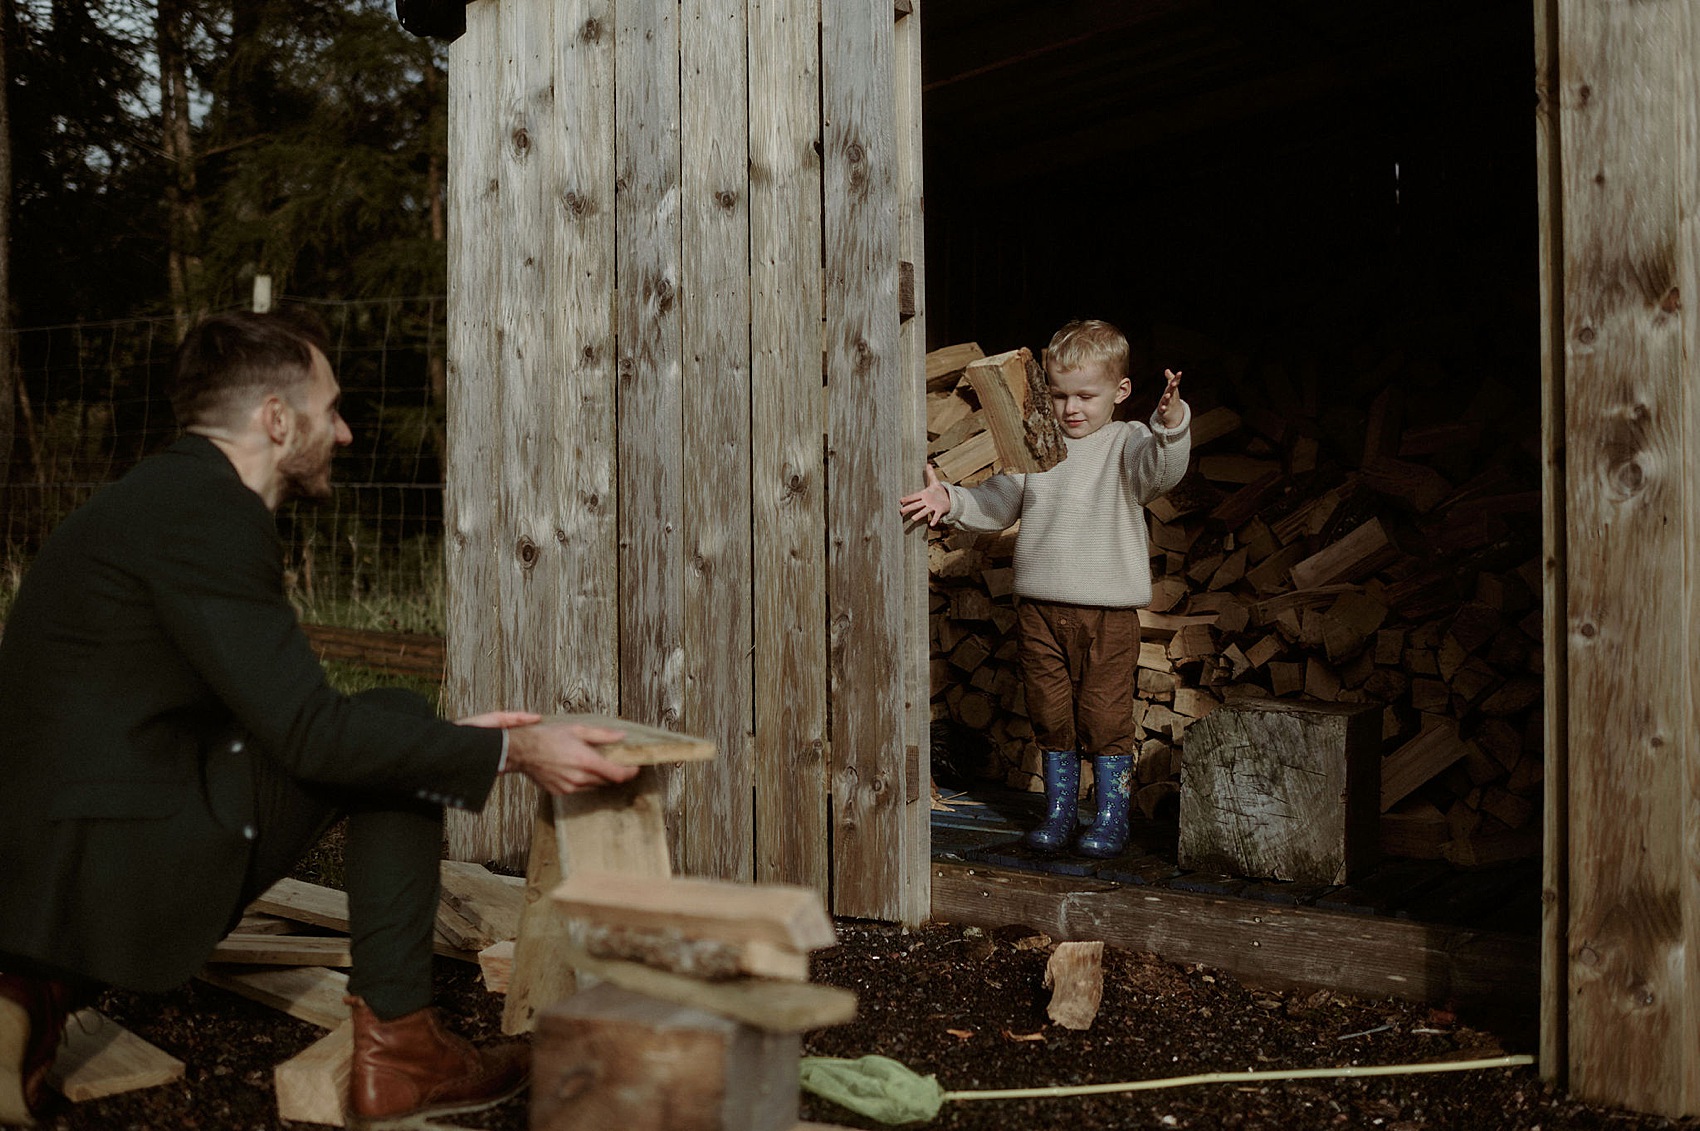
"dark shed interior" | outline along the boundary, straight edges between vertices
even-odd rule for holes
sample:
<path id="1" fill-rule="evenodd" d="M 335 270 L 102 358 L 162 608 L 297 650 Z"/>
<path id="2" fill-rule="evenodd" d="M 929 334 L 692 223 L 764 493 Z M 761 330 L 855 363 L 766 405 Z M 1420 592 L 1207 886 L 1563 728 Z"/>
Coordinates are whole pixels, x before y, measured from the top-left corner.
<path id="1" fill-rule="evenodd" d="M 1451 901 L 1444 914 L 1533 932 L 1537 918 L 1541 728 L 1538 214 L 1532 17 L 1525 6 L 1450 0 L 1265 2 L 1261 0 L 927 0 L 922 16 L 928 348 L 975 341 L 989 354 L 1025 345 L 1037 353 L 1065 320 L 1095 316 L 1120 324 L 1132 341 L 1134 393 L 1123 414 L 1141 419 L 1152 410 L 1164 367 L 1185 370 L 1184 391 L 1196 412 L 1230 409 L 1235 423 L 1203 452 L 1228 454 L 1213 474 L 1189 474 L 1182 504 L 1154 520 L 1154 568 L 1189 587 L 1174 614 L 1218 610 L 1223 594 L 1252 602 L 1286 593 L 1219 570 L 1255 565 L 1278 544 L 1300 557 L 1325 550 L 1371 520 L 1386 528 L 1388 551 L 1342 579 L 1386 613 L 1338 654 L 1324 622 L 1339 611 L 1313 600 L 1214 639 L 1215 656 L 1176 660 L 1179 681 L 1223 702 L 1252 682 L 1258 695 L 1307 698 L 1318 686 L 1343 700 L 1385 703 L 1382 769 L 1426 758 L 1439 768 L 1381 808 L 1384 858 L 1434 881 L 1437 868 L 1469 873 L 1480 898 Z M 976 604 L 934 582 L 935 776 L 1020 791 L 1037 789 L 1005 669 L 989 676 L 962 661 L 959 640 L 974 635 L 991 666 L 1008 657 L 1006 625 L 939 624 Z M 1250 652 L 1265 636 L 1281 649 L 1272 665 L 1228 665 L 1228 645 Z M 1438 723 L 1458 745 L 1439 754 L 1412 745 Z M 1168 768 L 1140 776 L 1149 790 L 1179 776 L 1179 728 Z M 1170 740 L 1147 722 L 1147 753 Z M 959 842 L 935 826 L 935 853 Z M 1279 482 L 1246 485 L 1265 466 Z"/>

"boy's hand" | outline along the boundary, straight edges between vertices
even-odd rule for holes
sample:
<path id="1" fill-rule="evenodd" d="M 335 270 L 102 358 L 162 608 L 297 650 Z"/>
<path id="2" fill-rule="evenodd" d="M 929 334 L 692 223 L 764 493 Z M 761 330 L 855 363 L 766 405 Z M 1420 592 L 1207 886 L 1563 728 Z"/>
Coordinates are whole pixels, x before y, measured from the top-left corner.
<path id="1" fill-rule="evenodd" d="M 1177 427 L 1184 419 L 1183 403 L 1178 393 L 1178 388 L 1182 373 L 1165 369 L 1167 385 L 1157 408 L 1158 416 L 1165 427 L 1172 428 Z"/>
<path id="2" fill-rule="evenodd" d="M 930 462 L 924 469 L 926 484 L 921 491 L 900 498 L 900 509 L 906 520 L 919 520 L 924 517 L 929 527 L 934 526 L 949 513 L 951 502 L 949 493 L 938 477 Z"/>

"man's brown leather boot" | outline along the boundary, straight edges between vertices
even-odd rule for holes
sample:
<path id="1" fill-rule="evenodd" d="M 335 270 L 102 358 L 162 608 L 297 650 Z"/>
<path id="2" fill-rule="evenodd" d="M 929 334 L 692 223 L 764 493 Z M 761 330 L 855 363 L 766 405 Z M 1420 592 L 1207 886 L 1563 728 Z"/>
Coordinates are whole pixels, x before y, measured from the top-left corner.
<path id="1" fill-rule="evenodd" d="M 68 1015 L 77 1007 L 76 995 L 68 984 L 58 981 L 0 973 L 0 1125 L 31 1126 L 44 1098 L 46 1076 L 57 1053 Z"/>
<path id="2" fill-rule="evenodd" d="M 513 1097 L 527 1084 L 530 1067 L 529 1047 L 519 1042 L 509 1042 L 480 1049 L 444 1027 L 434 1007 L 427 1007 L 388 1021 L 380 1020 L 360 997 L 350 995 L 344 999 L 352 1007 L 353 1047 L 350 1081 L 350 1114 L 356 1127 L 381 1128 L 422 1116 L 481 1110 Z"/>

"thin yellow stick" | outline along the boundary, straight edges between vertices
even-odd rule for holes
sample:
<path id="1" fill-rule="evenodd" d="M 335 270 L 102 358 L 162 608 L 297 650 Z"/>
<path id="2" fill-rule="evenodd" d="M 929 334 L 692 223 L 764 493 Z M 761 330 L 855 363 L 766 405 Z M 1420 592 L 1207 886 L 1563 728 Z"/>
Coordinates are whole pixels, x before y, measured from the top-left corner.
<path id="1" fill-rule="evenodd" d="M 1179 1077 L 1106 1084 L 970 1091 L 946 1091 L 943 1096 L 944 1101 L 1038 1098 L 1089 1095 L 1162 1089 L 1201 1084 L 1306 1079 L 1363 1077 L 1450 1072 L 1535 1064 L 1535 1057 L 1528 1055 L 1509 1055 L 1495 1058 L 1415 1064 L 1211 1073 Z"/>

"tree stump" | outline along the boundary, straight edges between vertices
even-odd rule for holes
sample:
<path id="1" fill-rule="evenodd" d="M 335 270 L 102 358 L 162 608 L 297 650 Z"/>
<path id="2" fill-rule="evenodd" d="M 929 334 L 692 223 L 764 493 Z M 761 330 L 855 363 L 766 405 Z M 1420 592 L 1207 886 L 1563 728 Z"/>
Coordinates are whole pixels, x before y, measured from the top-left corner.
<path id="1" fill-rule="evenodd" d="M 1188 728 L 1183 747 L 1179 842 L 1181 867 L 1261 878 L 1331 884 L 1345 883 L 1373 866 L 1378 852 L 1380 705 L 1256 700 L 1222 707 Z"/>

